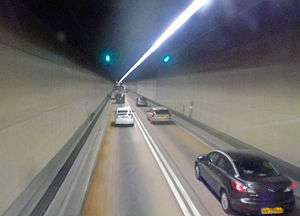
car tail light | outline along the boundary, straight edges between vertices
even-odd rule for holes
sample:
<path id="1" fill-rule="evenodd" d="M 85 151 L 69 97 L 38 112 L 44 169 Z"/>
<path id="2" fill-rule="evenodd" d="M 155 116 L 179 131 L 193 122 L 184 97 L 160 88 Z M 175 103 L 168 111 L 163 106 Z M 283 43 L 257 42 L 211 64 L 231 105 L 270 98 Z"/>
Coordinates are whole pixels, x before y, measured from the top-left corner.
<path id="1" fill-rule="evenodd" d="M 247 187 L 241 182 L 236 180 L 232 180 L 231 183 L 232 189 L 237 192 L 243 193 L 246 192 Z"/>
<path id="2" fill-rule="evenodd" d="M 298 183 L 294 181 L 292 181 L 291 187 L 294 191 L 295 190 L 298 188 Z"/>
<path id="3" fill-rule="evenodd" d="M 298 186 L 297 182 L 293 181 L 292 181 L 291 185 L 284 190 L 284 192 L 288 192 L 296 190 L 298 187 Z"/>

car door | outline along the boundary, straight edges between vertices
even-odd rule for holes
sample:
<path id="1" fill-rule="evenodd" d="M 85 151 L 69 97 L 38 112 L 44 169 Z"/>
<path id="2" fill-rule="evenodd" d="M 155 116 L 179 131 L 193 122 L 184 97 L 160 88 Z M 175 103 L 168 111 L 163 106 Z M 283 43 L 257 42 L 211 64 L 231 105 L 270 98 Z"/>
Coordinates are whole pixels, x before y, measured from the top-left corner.
<path id="1" fill-rule="evenodd" d="M 234 174 L 234 170 L 232 165 L 227 157 L 221 154 L 216 163 L 215 170 L 214 180 L 215 184 L 214 186 L 214 190 L 218 195 L 220 191 L 222 187 L 226 189 L 231 186 L 230 185 L 231 178 L 233 178 Z"/>
<path id="2" fill-rule="evenodd" d="M 212 153 L 208 154 L 207 159 L 203 165 L 203 169 L 201 171 L 202 176 L 207 184 L 208 184 L 211 189 L 215 188 L 215 176 L 214 178 L 215 172 L 215 167 L 214 167 L 217 161 L 220 154 L 217 152 L 210 152 Z"/>

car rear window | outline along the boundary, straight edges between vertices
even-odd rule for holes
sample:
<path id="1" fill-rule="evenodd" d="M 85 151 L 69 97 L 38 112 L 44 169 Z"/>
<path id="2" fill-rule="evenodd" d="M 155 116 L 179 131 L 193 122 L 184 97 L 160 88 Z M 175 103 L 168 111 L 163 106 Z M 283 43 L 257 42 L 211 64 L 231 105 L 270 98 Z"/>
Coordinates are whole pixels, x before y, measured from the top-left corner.
<path id="1" fill-rule="evenodd" d="M 171 113 L 167 110 L 156 110 L 156 112 L 155 110 L 156 114 L 164 115 L 168 115 Z"/>
<path id="2" fill-rule="evenodd" d="M 119 110 L 117 113 L 118 116 L 122 115 L 126 115 L 130 113 L 128 110 Z"/>
<path id="3" fill-rule="evenodd" d="M 123 116 L 127 114 L 128 113 L 119 113 L 116 115 L 121 116 Z"/>
<path id="4" fill-rule="evenodd" d="M 118 114 L 127 113 L 129 111 L 127 110 L 118 110 Z"/>
<path id="5" fill-rule="evenodd" d="M 241 159 L 237 161 L 234 161 L 241 177 L 246 177 L 244 178 L 253 177 L 259 177 L 263 178 L 264 177 L 268 177 L 277 176 L 278 174 L 276 170 L 274 168 L 271 163 L 265 160 L 259 159 L 247 158 L 249 159 Z"/>

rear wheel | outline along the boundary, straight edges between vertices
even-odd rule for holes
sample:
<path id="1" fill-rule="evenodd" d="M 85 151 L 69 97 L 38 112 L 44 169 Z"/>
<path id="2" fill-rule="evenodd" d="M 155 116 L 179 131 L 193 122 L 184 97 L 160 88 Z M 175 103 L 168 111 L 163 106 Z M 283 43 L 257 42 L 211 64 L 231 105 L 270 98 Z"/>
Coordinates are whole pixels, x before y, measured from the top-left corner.
<path id="1" fill-rule="evenodd" d="M 230 204 L 230 200 L 226 192 L 224 191 L 226 190 L 222 190 L 221 193 L 220 199 L 221 205 L 224 211 L 224 212 L 228 214 L 232 212 Z"/>

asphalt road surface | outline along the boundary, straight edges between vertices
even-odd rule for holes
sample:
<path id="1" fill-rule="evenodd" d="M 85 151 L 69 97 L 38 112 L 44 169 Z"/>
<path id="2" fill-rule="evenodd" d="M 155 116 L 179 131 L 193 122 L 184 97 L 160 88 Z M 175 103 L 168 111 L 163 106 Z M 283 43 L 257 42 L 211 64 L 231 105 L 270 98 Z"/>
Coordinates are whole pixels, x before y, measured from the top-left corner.
<path id="1" fill-rule="evenodd" d="M 146 118 L 145 113 L 148 108 L 139 108 L 135 106 L 134 100 L 128 97 L 127 102 L 135 112 L 135 123 L 134 127 L 115 127 L 109 126 L 105 137 L 102 144 L 102 148 L 99 154 L 97 165 L 94 172 L 83 210 L 82 215 L 87 216 L 148 216 L 169 215 L 175 216 L 179 215 L 188 216 L 221 216 L 226 215 L 223 211 L 217 199 L 202 182 L 199 182 L 195 177 L 193 167 L 196 156 L 201 153 L 207 153 L 213 149 L 195 136 L 181 127 L 174 124 L 170 125 L 153 125 L 148 122 Z M 298 209 L 291 215 L 300 215 Z"/>

